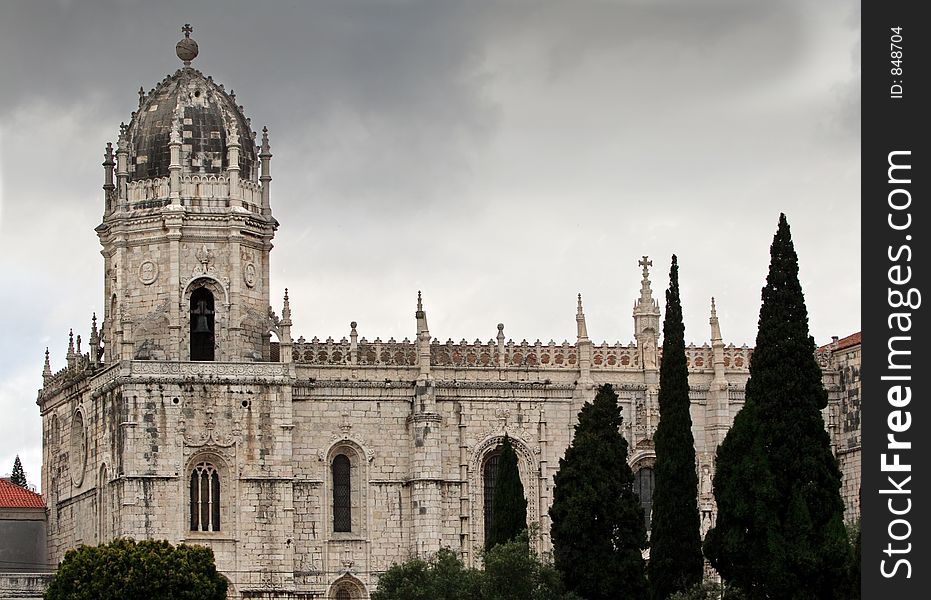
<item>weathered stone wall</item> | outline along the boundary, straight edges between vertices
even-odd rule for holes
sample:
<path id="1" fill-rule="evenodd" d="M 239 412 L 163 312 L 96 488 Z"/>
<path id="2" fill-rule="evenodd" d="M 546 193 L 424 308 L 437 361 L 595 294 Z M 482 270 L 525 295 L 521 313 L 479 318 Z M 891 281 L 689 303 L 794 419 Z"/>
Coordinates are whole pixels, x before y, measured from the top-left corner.
<path id="1" fill-rule="evenodd" d="M 831 422 L 832 440 L 842 475 L 842 495 L 845 505 L 845 519 L 850 522 L 860 519 L 861 443 L 861 379 L 860 375 L 861 355 L 861 345 L 858 338 L 853 345 L 848 337 L 835 347 L 829 349 L 826 364 L 826 371 L 830 373 L 829 377 L 832 400 Z"/>
<path id="2" fill-rule="evenodd" d="M 0 573 L 0 600 L 41 600 L 50 582 L 52 575 L 47 573 Z"/>
<path id="3" fill-rule="evenodd" d="M 549 550 L 547 513 L 552 496 L 552 477 L 571 439 L 578 411 L 601 383 L 612 383 L 619 395 L 632 465 L 650 465 L 654 456 L 651 438 L 658 420 L 656 371 L 624 369 L 593 369 L 590 383 L 581 382 L 580 370 L 561 368 L 431 366 L 428 384 L 420 384 L 416 365 L 125 362 L 50 390 L 43 402 L 44 450 L 43 484 L 49 503 L 49 554 L 54 564 L 68 548 L 124 535 L 210 545 L 238 597 L 293 593 L 321 597 L 341 585 L 370 591 L 390 564 L 446 546 L 457 549 L 473 565 L 484 540 L 482 463 L 506 434 L 514 440 L 528 503 L 528 524 L 539 524 L 541 550 Z M 690 373 L 693 425 L 704 527 L 713 523 L 714 504 L 710 492 L 718 423 L 727 427 L 742 405 L 747 368 L 724 369 L 725 388 L 717 390 L 713 369 L 693 364 Z M 849 519 L 858 511 L 859 469 L 859 347 L 836 351 L 822 361 L 831 404 L 825 414 L 844 476 L 843 492 Z M 190 531 L 190 474 L 195 465 L 205 461 L 218 467 L 221 488 L 220 531 Z M 333 532 L 332 459 L 344 453 L 351 463 L 351 532 Z"/>

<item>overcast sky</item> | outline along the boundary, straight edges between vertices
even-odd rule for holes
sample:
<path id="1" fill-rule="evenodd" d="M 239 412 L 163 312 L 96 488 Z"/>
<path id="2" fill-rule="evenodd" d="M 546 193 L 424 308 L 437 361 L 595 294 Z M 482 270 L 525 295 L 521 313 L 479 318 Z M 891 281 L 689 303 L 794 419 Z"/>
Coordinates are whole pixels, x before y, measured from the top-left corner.
<path id="1" fill-rule="evenodd" d="M 0 474 L 9 472 L 18 452 L 32 484 L 40 482 L 41 424 L 35 402 L 46 345 L 55 371 L 63 367 L 69 327 L 88 338 L 91 312 L 102 313 L 102 258 L 94 228 L 102 219 L 102 151 L 137 105 L 140 85 L 148 90 L 181 66 L 173 51 L 183 23 L 191 22 L 201 51 L 193 65 L 234 91 L 257 131 L 267 124 L 273 145 L 271 206 L 281 224 L 272 254 L 272 301 L 278 313 L 284 287 L 290 288 L 295 336 L 347 336 L 351 319 L 366 338 L 414 337 L 416 291 L 422 289 L 432 335 L 439 339 L 492 339 L 499 321 L 514 340 L 575 340 L 575 294 L 582 292 L 590 335 L 596 343 L 632 340 L 631 308 L 640 286 L 639 256 L 652 257 L 654 297 L 663 299 L 671 253 L 679 257 L 686 339 L 701 344 L 709 339 L 709 302 L 715 295 L 725 342 L 753 345 L 769 250 L 780 212 L 787 213 L 798 254 L 812 333 L 819 345 L 860 330 L 860 17 L 858 1 L 686 0 L 455 2 L 432 1 L 184 2 L 12 0 L 0 6 L 0 315 Z"/>

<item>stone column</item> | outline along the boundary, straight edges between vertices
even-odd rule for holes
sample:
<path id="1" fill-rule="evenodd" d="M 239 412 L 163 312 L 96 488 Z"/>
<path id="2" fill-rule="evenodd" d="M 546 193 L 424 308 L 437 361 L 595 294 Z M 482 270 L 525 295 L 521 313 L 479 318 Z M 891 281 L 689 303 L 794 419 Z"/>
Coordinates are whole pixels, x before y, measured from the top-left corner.
<path id="1" fill-rule="evenodd" d="M 419 291 L 415 316 L 417 323 L 417 358 L 420 374 L 415 384 L 412 411 L 408 421 L 411 433 L 411 475 L 410 479 L 412 523 L 411 532 L 411 554 L 426 559 L 438 550 L 441 544 L 441 529 L 443 508 L 441 491 L 442 477 L 441 416 L 437 413 L 434 384 L 430 372 L 430 335 Z"/>

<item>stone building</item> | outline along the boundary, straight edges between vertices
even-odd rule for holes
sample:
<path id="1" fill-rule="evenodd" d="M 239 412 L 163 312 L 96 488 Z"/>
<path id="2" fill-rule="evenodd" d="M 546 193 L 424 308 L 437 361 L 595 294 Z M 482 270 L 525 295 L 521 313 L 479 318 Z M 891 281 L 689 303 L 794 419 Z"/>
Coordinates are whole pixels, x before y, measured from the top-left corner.
<path id="1" fill-rule="evenodd" d="M 40 599 L 50 579 L 47 546 L 47 514 L 44 500 L 40 494 L 13 483 L 8 478 L 0 478 L 0 600 L 9 598 L 26 599 Z"/>
<path id="2" fill-rule="evenodd" d="M 44 431 L 43 483 L 49 510 L 49 553 L 54 564 L 69 547 L 127 535 L 211 546 L 235 598 L 367 598 L 381 572 L 395 562 L 450 546 L 472 565 L 484 539 L 499 443 L 507 433 L 518 453 L 530 523 L 539 524 L 541 549 L 547 550 L 553 475 L 571 438 L 578 411 L 602 383 L 613 383 L 620 398 L 639 493 L 649 516 L 654 456 L 652 436 L 657 424 L 660 311 L 651 286 L 648 257 L 640 259 L 642 285 L 633 308 L 633 343 L 596 343 L 589 338 L 580 296 L 576 315 L 577 337 L 573 342 L 509 342 L 500 323 L 475 342 L 433 339 L 424 300 L 418 292 L 410 340 L 367 339 L 352 322 L 347 338 L 322 340 L 294 335 L 287 291 L 277 317 L 269 295 L 269 259 L 277 223 L 271 207 L 271 154 L 267 130 L 258 138 L 231 92 L 190 66 L 198 50 L 188 28 L 176 51 L 185 65 L 140 98 L 128 126 L 121 126 L 116 149 L 106 147 L 103 221 L 97 228 L 105 264 L 103 316 L 92 321 L 87 347 L 70 335 L 66 366 L 53 374 L 47 356 L 39 398 Z M 752 349 L 725 344 L 712 300 L 710 311 L 710 343 L 687 348 L 703 528 L 714 522 L 711 488 L 714 454 L 742 403 Z M 835 353 L 826 356 L 826 380 L 836 385 Z"/>
<path id="3" fill-rule="evenodd" d="M 860 375 L 861 353 L 861 332 L 840 339 L 835 336 L 831 343 L 818 348 L 818 356 L 824 375 L 825 386 L 829 393 L 830 400 L 826 421 L 831 437 L 833 449 L 843 476 L 842 485 L 842 494 L 845 504 L 845 517 L 847 521 L 857 521 L 860 517 L 861 445 L 861 380 Z"/>

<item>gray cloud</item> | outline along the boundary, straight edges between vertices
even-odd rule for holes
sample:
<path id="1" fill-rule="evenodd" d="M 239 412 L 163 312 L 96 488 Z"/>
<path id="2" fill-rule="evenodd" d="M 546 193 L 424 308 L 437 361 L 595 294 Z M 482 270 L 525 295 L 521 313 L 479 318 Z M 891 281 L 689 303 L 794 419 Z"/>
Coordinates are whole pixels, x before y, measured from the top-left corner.
<path id="1" fill-rule="evenodd" d="M 39 474 L 39 421 L 34 403 L 45 345 L 50 346 L 54 368 L 62 367 L 69 326 L 87 336 L 91 311 L 100 309 L 101 260 L 94 230 L 101 216 L 102 148 L 135 107 L 139 85 L 147 90 L 179 66 L 173 51 L 181 23 L 192 22 L 201 52 L 194 65 L 234 90 L 256 129 L 268 124 L 274 148 L 272 206 L 281 224 L 272 256 L 273 304 L 289 286 L 298 335 L 345 336 L 351 319 L 369 339 L 412 336 L 415 290 L 423 289 L 432 332 L 438 339 L 491 339 L 499 321 L 515 339 L 574 339 L 575 293 L 583 292 L 590 334 L 599 342 L 631 339 L 631 307 L 640 287 L 638 256 L 654 257 L 653 294 L 662 299 L 670 254 L 679 254 L 688 340 L 707 341 L 709 296 L 716 295 L 726 341 L 752 344 L 770 244 L 779 212 L 786 211 L 793 229 L 813 333 L 820 343 L 859 329 L 859 40 L 857 3 L 847 0 L 818 3 L 757 1 L 461 2 L 43 2 L 21 0 L 5 4 L 0 27 L 0 203 L 0 266 L 7 283 L 0 292 L 6 335 L 0 343 L 0 409 L 28 423 L 0 422 L 0 472 L 18 451 L 34 478 Z"/>

